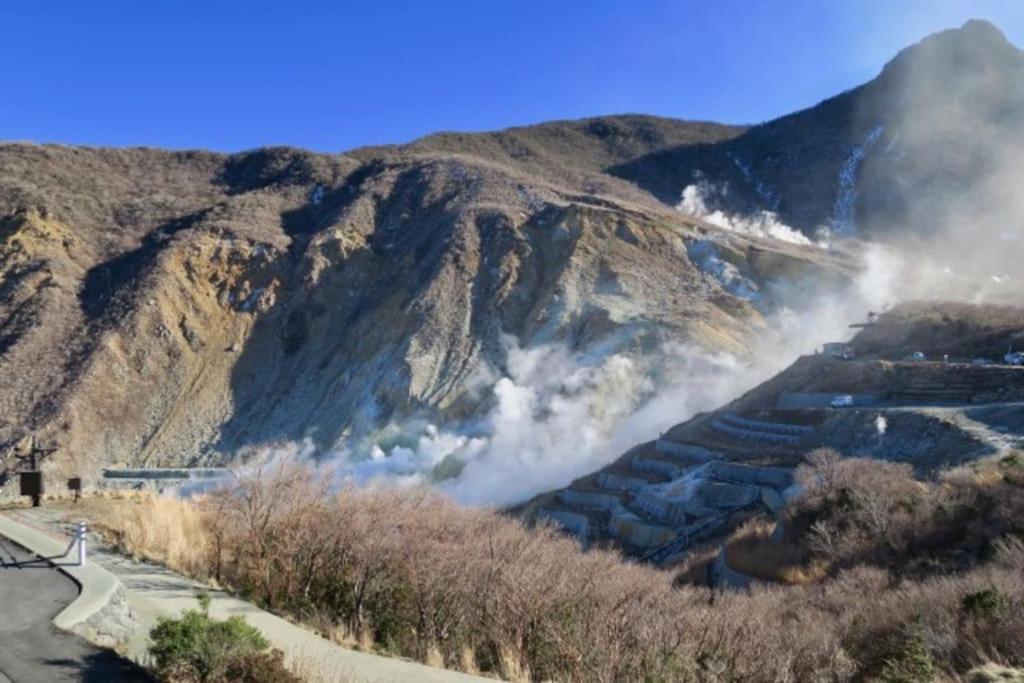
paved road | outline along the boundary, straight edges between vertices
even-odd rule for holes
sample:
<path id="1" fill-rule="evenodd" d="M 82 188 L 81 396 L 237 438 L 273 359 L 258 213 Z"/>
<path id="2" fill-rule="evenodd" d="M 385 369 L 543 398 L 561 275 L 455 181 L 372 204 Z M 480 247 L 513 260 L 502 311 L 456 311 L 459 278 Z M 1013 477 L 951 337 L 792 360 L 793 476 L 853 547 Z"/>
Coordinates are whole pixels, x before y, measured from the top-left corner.
<path id="1" fill-rule="evenodd" d="M 109 651 L 93 647 L 81 638 L 57 630 L 51 620 L 78 595 L 78 586 L 61 572 L 5 539 L 0 538 L 0 683 L 55 683 L 69 681 L 107 682 L 116 681 L 150 681 L 135 665 Z"/>

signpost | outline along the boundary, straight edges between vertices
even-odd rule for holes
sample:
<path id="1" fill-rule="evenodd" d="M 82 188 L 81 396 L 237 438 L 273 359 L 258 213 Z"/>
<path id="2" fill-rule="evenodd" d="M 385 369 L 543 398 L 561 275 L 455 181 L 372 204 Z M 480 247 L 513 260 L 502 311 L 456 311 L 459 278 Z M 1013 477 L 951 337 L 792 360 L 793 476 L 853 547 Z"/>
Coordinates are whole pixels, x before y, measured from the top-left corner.
<path id="1" fill-rule="evenodd" d="M 20 460 L 28 462 L 28 469 L 19 472 L 20 490 L 20 495 L 31 497 L 33 507 L 39 507 L 45 490 L 44 479 L 38 463 L 38 456 L 54 452 L 54 448 L 46 449 L 38 447 L 34 435 L 28 435 L 15 445 L 14 450 L 15 457 Z"/>
<path id="2" fill-rule="evenodd" d="M 30 469 L 32 470 L 22 471 L 19 476 L 20 490 L 20 495 L 25 496 L 32 497 L 33 507 L 39 507 L 41 504 L 41 498 L 44 492 L 44 482 L 42 472 L 37 469 Z"/>
<path id="3" fill-rule="evenodd" d="M 77 503 L 80 499 L 82 487 L 82 482 L 80 477 L 73 477 L 68 479 L 67 484 L 68 490 L 74 492 L 74 501 Z"/>

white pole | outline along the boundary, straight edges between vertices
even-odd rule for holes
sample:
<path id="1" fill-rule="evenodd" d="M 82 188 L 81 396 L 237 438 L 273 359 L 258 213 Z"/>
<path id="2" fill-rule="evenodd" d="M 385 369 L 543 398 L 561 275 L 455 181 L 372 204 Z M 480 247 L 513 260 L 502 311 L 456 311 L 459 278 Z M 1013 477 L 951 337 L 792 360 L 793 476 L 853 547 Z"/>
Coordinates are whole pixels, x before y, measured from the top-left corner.
<path id="1" fill-rule="evenodd" d="M 85 566 L 86 562 L 86 525 L 83 521 L 77 524 L 78 550 L 78 566 Z"/>

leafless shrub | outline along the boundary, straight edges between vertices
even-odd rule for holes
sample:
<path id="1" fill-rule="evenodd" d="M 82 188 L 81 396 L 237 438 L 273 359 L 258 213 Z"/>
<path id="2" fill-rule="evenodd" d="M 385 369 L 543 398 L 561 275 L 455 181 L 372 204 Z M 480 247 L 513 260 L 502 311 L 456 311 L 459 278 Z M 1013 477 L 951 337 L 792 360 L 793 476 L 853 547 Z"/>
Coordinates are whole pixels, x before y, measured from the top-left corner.
<path id="1" fill-rule="evenodd" d="M 178 557 L 174 539 L 191 538 L 194 556 L 173 561 L 192 575 L 215 578 L 276 610 L 315 624 L 321 632 L 434 664 L 496 674 L 511 680 L 617 681 L 840 681 L 877 676 L 911 632 L 916 646 L 944 673 L 964 672 L 988 660 L 1018 666 L 1024 658 L 1019 632 L 1024 631 L 1024 555 L 1017 540 L 1002 541 L 995 561 L 985 568 L 923 580 L 895 577 L 884 569 L 843 565 L 845 560 L 869 556 L 879 533 L 887 548 L 908 546 L 898 538 L 914 524 L 934 523 L 939 505 L 952 500 L 944 484 L 923 489 L 903 467 L 885 465 L 870 473 L 865 463 L 825 461 L 824 486 L 809 495 L 793 522 L 816 516 L 820 547 L 834 549 L 836 573 L 830 580 L 802 585 L 808 577 L 787 574 L 811 549 L 792 546 L 777 557 L 772 573 L 797 585 L 755 588 L 749 592 L 718 593 L 699 587 L 672 584 L 673 574 L 627 563 L 608 551 L 580 553 L 575 543 L 548 528 L 528 530 L 516 520 L 486 509 L 466 509 L 430 490 L 331 490 L 308 469 L 285 464 L 240 478 L 236 484 L 204 500 L 163 502 L 152 497 L 113 503 L 137 508 L 111 522 L 129 547 L 158 559 Z M 733 538 L 730 562 L 756 562 L 765 550 L 769 528 L 754 524 Z"/>

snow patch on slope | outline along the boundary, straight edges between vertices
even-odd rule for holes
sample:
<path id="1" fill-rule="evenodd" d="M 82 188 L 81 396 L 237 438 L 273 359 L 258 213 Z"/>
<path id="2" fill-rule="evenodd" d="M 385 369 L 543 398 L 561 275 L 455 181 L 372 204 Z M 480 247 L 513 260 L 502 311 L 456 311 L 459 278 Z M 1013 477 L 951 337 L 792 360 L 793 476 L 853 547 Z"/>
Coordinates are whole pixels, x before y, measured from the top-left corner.
<path id="1" fill-rule="evenodd" d="M 857 171 L 862 161 L 884 131 L 884 126 L 879 125 L 872 129 L 860 145 L 853 148 L 840 169 L 838 177 L 838 187 L 831 224 L 832 232 L 842 236 L 849 236 L 855 234 L 856 230 L 855 221 L 855 204 L 857 193 L 856 189 Z"/>

